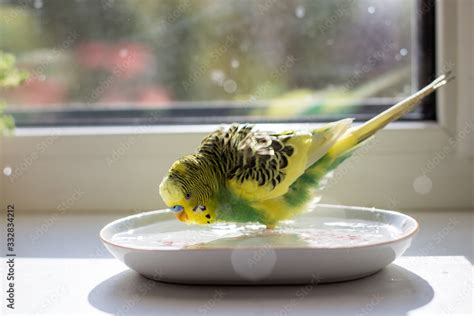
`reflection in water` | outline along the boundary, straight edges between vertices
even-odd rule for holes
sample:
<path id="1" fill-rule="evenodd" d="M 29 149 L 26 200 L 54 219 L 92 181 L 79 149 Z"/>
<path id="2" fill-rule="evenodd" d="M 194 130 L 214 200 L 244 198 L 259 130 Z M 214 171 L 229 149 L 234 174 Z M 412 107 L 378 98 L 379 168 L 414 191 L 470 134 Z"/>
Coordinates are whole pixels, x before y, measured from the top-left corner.
<path id="1" fill-rule="evenodd" d="M 245 247 L 258 247 L 262 245 L 269 247 L 299 247 L 332 248 L 360 246 L 392 240 L 402 235 L 402 231 L 395 226 L 382 222 L 348 218 L 315 216 L 307 218 L 301 218 L 295 221 L 288 221 L 283 223 L 277 228 L 272 230 L 266 229 L 264 225 L 254 224 L 241 225 L 233 224 L 219 224 L 204 226 L 181 226 L 177 229 L 169 229 L 166 223 L 161 222 L 139 227 L 115 234 L 111 237 L 112 242 L 124 246 L 145 249 L 173 249 L 196 248 L 205 249 L 227 247 L 240 247 L 244 241 Z"/>

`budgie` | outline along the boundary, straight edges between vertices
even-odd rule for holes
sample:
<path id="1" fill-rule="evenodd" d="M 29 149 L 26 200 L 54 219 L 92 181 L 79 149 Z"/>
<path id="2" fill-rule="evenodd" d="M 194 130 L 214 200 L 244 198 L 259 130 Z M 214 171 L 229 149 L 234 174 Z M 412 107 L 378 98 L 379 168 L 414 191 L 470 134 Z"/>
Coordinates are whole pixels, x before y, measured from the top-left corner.
<path id="1" fill-rule="evenodd" d="M 448 74 L 439 77 L 426 87 L 361 125 L 351 128 L 353 119 L 344 119 L 310 131 L 288 131 L 280 133 L 268 133 L 259 131 L 250 125 L 233 124 L 227 128 L 221 128 L 205 137 L 195 153 L 185 156 L 173 163 L 159 187 L 160 194 L 165 203 L 180 221 L 190 224 L 211 224 L 217 222 L 257 222 L 273 229 L 281 220 L 286 220 L 308 209 L 318 192 L 323 179 L 378 131 L 410 110 L 424 98 L 451 80 Z"/>

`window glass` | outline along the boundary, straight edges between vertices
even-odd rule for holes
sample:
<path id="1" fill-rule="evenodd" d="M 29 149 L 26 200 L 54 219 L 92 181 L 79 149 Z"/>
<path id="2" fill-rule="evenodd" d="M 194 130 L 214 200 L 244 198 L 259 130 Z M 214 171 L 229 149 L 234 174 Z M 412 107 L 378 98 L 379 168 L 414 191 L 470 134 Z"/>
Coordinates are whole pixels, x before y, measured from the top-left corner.
<path id="1" fill-rule="evenodd" d="M 106 123 L 116 118 L 123 123 L 152 111 L 157 122 L 181 122 L 217 120 L 296 120 L 331 119 L 340 116 L 371 114 L 413 92 L 417 87 L 413 78 L 417 66 L 415 41 L 417 14 L 413 0 L 297 0 L 286 1 L 268 0 L 168 0 L 70 0 L 5 0 L 0 2 L 0 49 L 14 54 L 20 67 L 29 71 L 30 77 L 22 87 L 1 91 L 10 111 L 16 112 L 17 121 L 27 120 L 42 114 L 45 122 L 63 124 L 61 120 L 102 117 Z"/>

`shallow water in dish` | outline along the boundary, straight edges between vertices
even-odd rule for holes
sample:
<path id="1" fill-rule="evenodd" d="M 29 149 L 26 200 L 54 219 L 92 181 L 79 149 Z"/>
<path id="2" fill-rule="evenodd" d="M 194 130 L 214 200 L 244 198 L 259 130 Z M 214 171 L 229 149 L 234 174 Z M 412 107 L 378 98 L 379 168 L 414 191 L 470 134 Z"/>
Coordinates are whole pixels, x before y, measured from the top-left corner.
<path id="1" fill-rule="evenodd" d="M 174 221 L 163 221 L 114 234 L 111 238 L 110 242 L 127 247 L 145 249 L 204 249 L 229 247 L 234 248 L 264 247 L 275 248 L 279 247 L 341 248 L 362 246 L 395 240 L 404 233 L 396 226 L 382 222 L 348 218 L 315 216 L 281 223 L 277 228 L 270 230 L 266 229 L 264 225 L 254 224 L 241 225 L 235 224 L 218 224 L 202 226 L 181 224 Z"/>

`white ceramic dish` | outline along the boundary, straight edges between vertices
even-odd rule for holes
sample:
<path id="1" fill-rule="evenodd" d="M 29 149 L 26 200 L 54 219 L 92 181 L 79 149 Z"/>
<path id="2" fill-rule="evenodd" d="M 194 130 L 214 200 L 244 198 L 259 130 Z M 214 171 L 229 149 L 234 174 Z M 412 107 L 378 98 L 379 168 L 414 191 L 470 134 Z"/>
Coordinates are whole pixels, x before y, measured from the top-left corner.
<path id="1" fill-rule="evenodd" d="M 177 221 L 173 215 L 164 210 L 147 212 L 119 219 L 105 226 L 100 233 L 100 237 L 109 251 L 129 267 L 148 278 L 167 282 L 193 284 L 247 284 L 252 283 L 267 284 L 323 283 L 355 279 L 375 273 L 399 257 L 410 245 L 413 237 L 418 229 L 418 224 L 413 218 L 397 212 L 356 207 L 325 205 L 318 205 L 314 211 L 300 215 L 292 221 L 282 223 L 279 228 L 270 231 L 259 225 L 245 225 L 219 224 L 202 226 L 190 225 Z"/>

